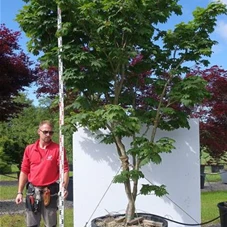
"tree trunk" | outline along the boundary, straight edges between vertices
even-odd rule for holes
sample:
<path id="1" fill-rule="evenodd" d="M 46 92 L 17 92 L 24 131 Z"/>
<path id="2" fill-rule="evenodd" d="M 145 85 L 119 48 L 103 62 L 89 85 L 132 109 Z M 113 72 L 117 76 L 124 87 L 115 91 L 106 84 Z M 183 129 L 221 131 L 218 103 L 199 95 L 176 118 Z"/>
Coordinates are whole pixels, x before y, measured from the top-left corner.
<path id="1" fill-rule="evenodd" d="M 135 212 L 135 203 L 133 199 L 133 197 L 128 203 L 126 212 L 125 216 L 126 214 L 126 223 L 127 223 L 134 218 Z"/>

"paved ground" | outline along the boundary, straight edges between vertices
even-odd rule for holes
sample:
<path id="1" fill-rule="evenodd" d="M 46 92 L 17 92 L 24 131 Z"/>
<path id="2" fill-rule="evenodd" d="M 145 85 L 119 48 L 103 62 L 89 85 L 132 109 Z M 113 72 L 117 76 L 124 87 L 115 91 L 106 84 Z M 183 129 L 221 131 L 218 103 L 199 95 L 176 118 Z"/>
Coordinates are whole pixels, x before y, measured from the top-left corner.
<path id="1" fill-rule="evenodd" d="M 0 186 L 14 186 L 18 184 L 18 181 L 0 181 Z"/>
<path id="2" fill-rule="evenodd" d="M 201 191 L 224 191 L 226 190 L 227 192 L 227 184 L 224 184 L 220 182 L 205 182 L 204 189 L 201 189 Z"/>

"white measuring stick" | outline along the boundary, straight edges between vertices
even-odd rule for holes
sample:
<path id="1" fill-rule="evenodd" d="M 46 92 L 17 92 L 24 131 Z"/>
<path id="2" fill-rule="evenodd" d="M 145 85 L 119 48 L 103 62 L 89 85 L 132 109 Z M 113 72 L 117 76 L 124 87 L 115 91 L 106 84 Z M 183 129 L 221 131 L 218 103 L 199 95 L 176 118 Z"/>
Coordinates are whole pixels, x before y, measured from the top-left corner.
<path id="1" fill-rule="evenodd" d="M 62 127 L 64 124 L 64 98 L 63 81 L 62 77 L 63 73 L 63 68 L 62 55 L 61 57 L 62 51 L 62 38 L 60 35 L 58 38 L 58 63 L 59 83 L 59 145 L 60 153 L 59 151 L 60 159 L 59 171 L 60 173 L 60 186 L 59 205 L 59 227 L 64 227 L 64 189 L 63 185 L 64 179 L 64 137 L 62 134 Z M 57 24 L 58 30 L 60 30 L 62 26 L 61 10 L 58 6 L 58 17 Z"/>

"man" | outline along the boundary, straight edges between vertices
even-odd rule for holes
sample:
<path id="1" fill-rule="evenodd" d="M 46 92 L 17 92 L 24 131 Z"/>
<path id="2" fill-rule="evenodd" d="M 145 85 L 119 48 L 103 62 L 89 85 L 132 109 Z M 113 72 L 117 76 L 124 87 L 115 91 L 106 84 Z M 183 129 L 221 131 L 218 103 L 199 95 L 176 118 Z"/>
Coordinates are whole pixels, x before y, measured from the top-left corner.
<path id="1" fill-rule="evenodd" d="M 16 204 L 22 203 L 23 199 L 23 192 L 25 185 L 27 190 L 26 195 L 26 217 L 27 227 L 40 227 L 41 216 L 42 216 L 46 227 L 57 227 L 57 203 L 59 188 L 59 170 L 60 159 L 59 156 L 59 144 L 52 142 L 52 136 L 54 132 L 52 123 L 46 120 L 41 122 L 38 129 L 39 139 L 33 144 L 28 145 L 25 149 L 19 179 L 18 192 L 15 200 Z M 64 180 L 63 185 L 65 189 L 64 194 L 64 198 L 68 196 L 67 188 L 69 180 L 69 171 L 68 162 L 66 157 L 66 153 L 64 150 Z"/>

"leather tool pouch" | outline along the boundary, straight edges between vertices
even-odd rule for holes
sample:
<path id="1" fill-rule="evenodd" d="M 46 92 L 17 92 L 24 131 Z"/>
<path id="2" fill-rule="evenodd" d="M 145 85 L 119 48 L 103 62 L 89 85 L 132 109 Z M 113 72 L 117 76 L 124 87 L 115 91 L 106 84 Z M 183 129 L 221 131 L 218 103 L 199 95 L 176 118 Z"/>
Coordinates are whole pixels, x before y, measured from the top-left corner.
<path id="1" fill-rule="evenodd" d="M 43 190 L 42 198 L 43 197 L 44 206 L 48 206 L 50 203 L 51 198 L 50 189 L 47 187 L 46 186 Z"/>

